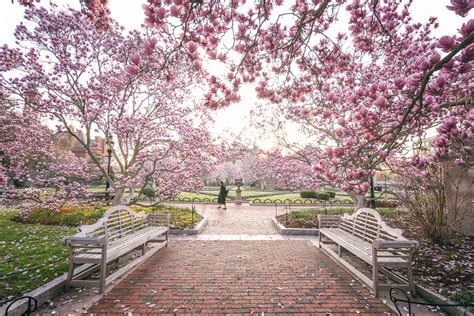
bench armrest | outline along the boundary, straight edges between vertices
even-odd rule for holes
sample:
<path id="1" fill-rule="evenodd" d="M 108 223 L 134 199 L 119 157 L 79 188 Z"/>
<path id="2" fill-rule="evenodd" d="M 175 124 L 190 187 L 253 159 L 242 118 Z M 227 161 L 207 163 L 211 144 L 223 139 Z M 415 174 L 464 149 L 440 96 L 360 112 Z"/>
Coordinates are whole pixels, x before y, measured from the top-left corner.
<path id="1" fill-rule="evenodd" d="M 420 244 L 416 241 L 408 240 L 395 240 L 391 241 L 381 240 L 373 240 L 372 245 L 373 243 L 373 248 L 380 250 L 392 248 L 393 249 L 405 249 L 409 248 L 414 249 L 418 249 Z"/>
<path id="2" fill-rule="evenodd" d="M 147 217 L 149 221 L 150 224 L 154 226 L 164 226 L 168 227 L 169 225 L 170 214 L 148 214 Z"/>
<path id="3" fill-rule="evenodd" d="M 318 217 L 319 229 L 324 228 L 335 228 L 339 227 L 340 221 L 341 221 L 341 217 L 337 215 L 318 215 Z"/>
<path id="4" fill-rule="evenodd" d="M 96 237 L 88 237 L 70 236 L 66 236 L 68 237 L 64 237 L 63 242 L 64 245 L 73 245 L 71 246 L 80 245 L 84 245 L 96 246 L 100 247 L 106 244 L 107 242 L 107 238 L 106 236 Z"/>

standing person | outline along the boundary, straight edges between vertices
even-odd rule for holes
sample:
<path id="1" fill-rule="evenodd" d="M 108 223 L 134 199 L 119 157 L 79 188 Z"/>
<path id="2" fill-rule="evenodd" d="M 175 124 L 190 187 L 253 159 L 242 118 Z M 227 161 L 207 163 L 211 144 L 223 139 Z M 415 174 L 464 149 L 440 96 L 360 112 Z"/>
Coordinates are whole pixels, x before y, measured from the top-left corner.
<path id="1" fill-rule="evenodd" d="M 227 190 L 223 181 L 222 182 L 221 180 L 220 185 L 221 183 L 220 188 L 218 199 L 218 204 L 219 204 L 218 208 L 221 208 L 221 204 L 223 205 L 223 209 L 226 210 L 226 198 L 229 191 L 230 190 Z"/>

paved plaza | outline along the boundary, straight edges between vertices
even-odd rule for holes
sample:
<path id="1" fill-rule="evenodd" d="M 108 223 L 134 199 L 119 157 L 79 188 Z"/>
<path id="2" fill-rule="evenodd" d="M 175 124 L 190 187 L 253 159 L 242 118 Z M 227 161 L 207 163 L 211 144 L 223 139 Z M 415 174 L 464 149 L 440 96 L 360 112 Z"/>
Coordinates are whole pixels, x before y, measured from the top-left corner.
<path id="1" fill-rule="evenodd" d="M 254 314 L 263 312 L 267 315 L 279 313 L 323 314 L 330 313 L 350 315 L 368 314 L 375 315 L 389 313 L 390 309 L 377 299 L 308 241 L 283 240 L 273 241 L 209 241 L 201 240 L 172 242 L 172 246 L 161 251 L 139 267 L 115 287 L 95 305 L 88 310 L 92 313 L 123 316 L 125 311 L 140 315 L 149 313 L 172 314 L 200 313 L 205 314 Z"/>
<path id="2" fill-rule="evenodd" d="M 87 311 L 95 314 L 120 315 L 129 312 L 133 314 L 187 314 L 191 313 L 212 314 L 278 314 L 282 313 L 324 315 L 328 313 L 350 315 L 368 314 L 373 315 L 391 313 L 390 309 L 326 256 L 314 245 L 315 237 L 287 237 L 279 235 L 270 220 L 275 214 L 275 207 L 252 207 L 247 205 L 237 206 L 229 204 L 227 210 L 218 209 L 215 205 L 197 205 L 197 211 L 207 217 L 208 224 L 201 235 L 193 237 L 174 237 L 169 247 L 160 251 L 134 271 Z"/>

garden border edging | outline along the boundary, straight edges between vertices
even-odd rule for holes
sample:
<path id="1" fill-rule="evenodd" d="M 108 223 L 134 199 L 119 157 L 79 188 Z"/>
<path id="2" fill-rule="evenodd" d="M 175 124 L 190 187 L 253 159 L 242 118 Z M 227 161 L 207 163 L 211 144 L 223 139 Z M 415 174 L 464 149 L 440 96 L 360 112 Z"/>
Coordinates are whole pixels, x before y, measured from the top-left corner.
<path id="1" fill-rule="evenodd" d="M 204 218 L 199 222 L 197 224 L 195 227 L 196 228 L 188 229 L 170 229 L 169 232 L 172 235 L 197 235 L 202 232 L 202 231 L 205 227 L 207 224 L 207 219 L 206 217 L 202 217 Z"/>
<path id="2" fill-rule="evenodd" d="M 285 227 L 276 220 L 276 218 L 272 218 L 272 222 L 275 227 L 281 235 L 309 235 L 313 236 L 315 235 L 319 235 L 319 229 L 313 228 L 287 228 Z"/>

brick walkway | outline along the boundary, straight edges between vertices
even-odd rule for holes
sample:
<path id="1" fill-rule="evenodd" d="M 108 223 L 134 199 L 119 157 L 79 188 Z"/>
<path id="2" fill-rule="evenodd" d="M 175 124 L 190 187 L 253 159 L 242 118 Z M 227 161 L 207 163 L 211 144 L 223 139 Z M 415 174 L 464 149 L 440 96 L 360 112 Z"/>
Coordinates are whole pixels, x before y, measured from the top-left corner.
<path id="1" fill-rule="evenodd" d="M 208 221 L 208 224 L 202 234 L 211 235 L 237 235 L 241 234 L 252 235 L 265 235 L 278 234 L 278 233 L 271 223 L 271 219 L 275 216 L 275 208 L 270 206 L 250 206 L 247 204 L 237 206 L 232 203 L 227 203 L 227 210 L 219 209 L 218 210 L 217 205 L 209 204 L 210 205 L 197 204 L 196 209 L 199 214 L 204 214 Z M 190 207 L 190 205 L 183 204 L 184 207 Z"/>
<path id="2" fill-rule="evenodd" d="M 280 313 L 296 313 L 316 315 L 330 313 L 349 315 L 385 315 L 391 311 L 379 300 L 375 298 L 364 288 L 308 241 L 202 241 L 172 241 L 171 246 L 159 252 L 139 267 L 114 288 L 95 305 L 89 309 L 89 313 L 113 315 L 122 315 L 126 312 L 130 312 L 134 315 L 151 314 L 184 314 L 189 313 L 216 314 L 248 314 L 264 312 L 268 315 Z"/>

